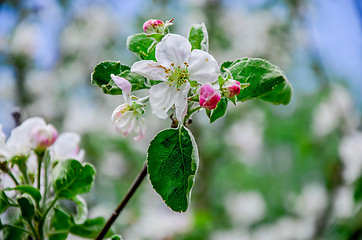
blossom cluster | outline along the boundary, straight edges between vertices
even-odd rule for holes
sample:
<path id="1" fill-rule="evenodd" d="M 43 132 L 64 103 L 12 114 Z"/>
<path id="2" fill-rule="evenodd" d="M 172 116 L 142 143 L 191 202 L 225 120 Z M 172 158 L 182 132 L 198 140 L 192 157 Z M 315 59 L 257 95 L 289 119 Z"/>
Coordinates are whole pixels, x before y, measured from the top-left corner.
<path id="1" fill-rule="evenodd" d="M 9 176 L 19 179 L 25 180 L 28 176 L 23 176 L 24 174 L 34 176 L 33 182 L 31 179 L 27 180 L 34 184 L 37 182 L 35 174 L 37 170 L 37 157 L 48 151 L 50 158 L 53 163 L 70 159 L 83 160 L 85 151 L 79 148 L 80 137 L 77 133 L 67 132 L 58 135 L 58 132 L 54 126 L 45 122 L 44 119 L 38 117 L 34 117 L 26 120 L 20 125 L 13 129 L 8 139 L 7 140 L 0 124 L 0 184 L 1 188 L 12 187 L 15 183 Z M 20 168 L 25 167 L 26 173 L 22 172 Z"/>
<path id="2" fill-rule="evenodd" d="M 178 124 L 183 124 L 186 116 L 191 117 L 187 114 L 192 112 L 196 109 L 203 108 L 207 110 L 212 110 L 216 108 L 222 97 L 232 100 L 239 94 L 242 88 L 248 86 L 248 84 L 243 84 L 233 79 L 231 74 L 227 71 L 225 78 L 221 75 L 219 65 L 213 56 L 207 52 L 199 49 L 192 49 L 192 46 L 188 39 L 180 35 L 168 33 L 168 26 L 172 24 L 171 21 L 165 23 L 160 20 L 150 19 L 144 23 L 143 28 L 146 34 L 163 34 L 162 40 L 158 42 L 155 48 L 155 60 L 143 60 L 135 62 L 131 67 L 131 72 L 136 73 L 150 80 L 160 81 L 149 89 L 149 96 L 142 101 L 135 97 L 130 96 L 132 85 L 127 79 L 119 76 L 111 75 L 112 79 L 123 92 L 125 103 L 117 107 L 113 113 L 112 120 L 117 131 L 124 136 L 130 135 L 135 136 L 135 140 L 139 140 L 143 138 L 146 132 L 145 121 L 142 115 L 144 112 L 144 103 L 149 100 L 152 111 L 158 118 L 165 119 L 170 116 L 175 116 Z M 170 113 L 171 108 L 174 112 Z"/>

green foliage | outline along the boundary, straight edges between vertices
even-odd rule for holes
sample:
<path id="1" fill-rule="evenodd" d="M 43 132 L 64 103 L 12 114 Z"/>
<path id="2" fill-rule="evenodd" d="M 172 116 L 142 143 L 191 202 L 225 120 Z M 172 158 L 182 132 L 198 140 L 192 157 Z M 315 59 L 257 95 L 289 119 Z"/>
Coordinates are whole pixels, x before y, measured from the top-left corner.
<path id="1" fill-rule="evenodd" d="M 87 204 L 86 204 L 85 200 L 78 196 L 76 198 L 75 196 L 72 200 L 76 205 L 76 210 L 77 214 L 74 219 L 74 222 L 78 224 L 80 224 L 84 222 L 87 218 L 88 212 Z"/>
<path id="2" fill-rule="evenodd" d="M 210 123 L 212 123 L 216 121 L 218 119 L 222 117 L 226 114 L 227 109 L 228 99 L 224 97 L 223 98 L 222 97 L 214 110 L 213 110 L 211 115 L 210 118 Z"/>
<path id="3" fill-rule="evenodd" d="M 35 207 L 32 201 L 27 197 L 21 197 L 17 199 L 17 201 L 19 205 L 21 211 L 22 217 L 28 221 L 35 215 Z"/>
<path id="4" fill-rule="evenodd" d="M 62 162 L 57 165 L 52 174 L 54 192 L 57 197 L 62 198 L 66 198 L 71 199 L 77 195 L 89 192 L 92 186 L 94 178 L 95 172 L 94 168 L 88 164 L 83 165 L 78 161 L 73 159 L 69 159 L 63 162 Z"/>
<path id="5" fill-rule="evenodd" d="M 250 86 L 241 90 L 241 93 L 237 97 L 237 101 L 245 101 L 256 98 L 276 104 L 282 104 L 286 105 L 290 102 L 292 94 L 292 88 L 284 73 L 278 67 L 263 59 L 255 58 L 242 58 L 244 59 L 239 59 L 233 62 L 226 62 L 222 65 L 222 69 L 227 68 L 229 69 L 234 79 L 239 81 L 241 83 L 250 83 Z"/>
<path id="6" fill-rule="evenodd" d="M 13 188 L 7 189 L 5 190 L 16 190 L 22 193 L 24 193 L 29 194 L 34 200 L 38 205 L 42 197 L 40 191 L 34 187 L 29 185 L 20 185 Z"/>
<path id="7" fill-rule="evenodd" d="M 173 211 L 182 212 L 186 211 L 189 205 L 191 191 L 194 184 L 194 180 L 198 165 L 198 152 L 196 143 L 190 131 L 183 126 L 182 126 L 177 129 L 167 129 L 159 132 L 151 142 L 148 151 L 147 164 L 148 162 L 148 171 L 152 185 L 165 201 L 165 202 Z"/>
<path id="8" fill-rule="evenodd" d="M 206 27 L 204 23 L 200 24 L 193 24 L 190 30 L 188 39 L 191 44 L 192 48 L 192 50 L 197 49 L 199 49 L 207 52 L 209 47 L 208 33 Z"/>
<path id="9" fill-rule="evenodd" d="M 354 198 L 356 202 L 358 202 L 362 201 L 362 176 L 358 178 L 355 183 L 356 187 L 355 186 Z"/>
<path id="10" fill-rule="evenodd" d="M 103 217 L 96 217 L 98 218 L 90 219 L 86 220 L 84 223 L 80 224 L 75 224 L 70 227 L 70 233 L 86 238 L 92 238 L 92 239 L 96 238 L 99 233 L 103 227 L 105 225 L 106 221 Z M 113 235 L 113 231 L 109 230 L 105 237 L 109 237 Z"/>
<path id="11" fill-rule="evenodd" d="M 4 191 L 1 191 L 0 189 L 0 214 L 4 212 L 10 205 L 9 200 L 7 196 Z"/>
<path id="12" fill-rule="evenodd" d="M 91 83 L 96 85 L 101 88 L 104 93 L 112 95 L 118 95 L 122 94 L 122 90 L 117 86 L 111 78 L 111 74 L 122 77 L 126 78 L 132 85 L 132 91 L 134 91 L 142 89 L 149 88 L 145 78 L 138 74 L 130 72 L 130 67 L 125 65 L 120 64 L 120 62 L 113 62 L 105 61 L 107 62 L 102 62 L 97 65 L 94 69 L 92 74 Z"/>
<path id="13" fill-rule="evenodd" d="M 23 240 L 24 232 L 16 228 L 8 227 L 2 227 L 4 228 L 0 228 L 2 233 L 3 240 Z M 22 228 L 24 228 L 24 225 L 18 220 L 12 223 L 12 225 L 17 227 L 21 229 Z"/>
<path id="14" fill-rule="evenodd" d="M 142 60 L 156 60 L 155 57 L 155 45 L 156 41 L 155 40 L 144 33 L 140 33 L 128 37 L 127 42 L 127 48 L 131 51 L 138 55 Z"/>
<path id="15" fill-rule="evenodd" d="M 52 231 L 49 235 L 49 240 L 64 240 L 67 238 L 71 224 L 71 218 L 69 215 L 57 208 L 54 208 L 54 212 L 50 223 L 50 230 Z"/>

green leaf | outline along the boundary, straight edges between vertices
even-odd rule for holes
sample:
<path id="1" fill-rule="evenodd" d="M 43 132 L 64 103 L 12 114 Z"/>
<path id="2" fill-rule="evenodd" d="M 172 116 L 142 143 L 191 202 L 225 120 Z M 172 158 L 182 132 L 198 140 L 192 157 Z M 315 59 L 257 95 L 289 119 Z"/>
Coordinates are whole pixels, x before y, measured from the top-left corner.
<path id="1" fill-rule="evenodd" d="M 70 227 L 70 232 L 73 234 L 86 238 L 96 238 L 103 227 L 105 225 L 106 221 L 103 217 L 96 217 L 98 218 L 90 219 L 86 220 L 83 224 L 77 224 Z M 113 235 L 113 234 L 112 230 L 109 230 L 106 235 L 105 237 L 109 237 Z"/>
<path id="2" fill-rule="evenodd" d="M 167 129 L 159 132 L 151 142 L 148 151 L 147 164 L 148 162 L 148 171 L 152 185 L 158 194 L 164 199 L 166 204 L 173 210 L 178 212 L 182 212 L 186 211 L 189 205 L 191 195 L 191 191 L 194 184 L 194 180 L 198 165 L 199 160 L 197 147 L 194 138 L 189 130 L 182 125 L 179 129 Z"/>
<path id="3" fill-rule="evenodd" d="M 60 198 L 66 198 L 71 199 L 79 194 L 87 193 L 91 189 L 94 178 L 95 172 L 94 168 L 88 164 L 83 165 L 78 161 L 73 159 L 69 159 L 63 162 L 62 162 L 56 166 L 52 174 L 53 184 L 54 193 Z"/>
<path id="4" fill-rule="evenodd" d="M 35 200 L 38 205 L 42 197 L 40 191 L 36 188 L 32 186 L 28 185 L 20 185 L 13 188 L 4 189 L 7 191 L 8 190 L 16 190 L 22 193 L 22 194 L 24 193 L 28 194 Z"/>
<path id="5" fill-rule="evenodd" d="M 50 223 L 50 228 L 51 232 L 49 234 L 49 240 L 66 240 L 69 232 L 69 229 L 72 223 L 71 222 L 71 217 L 67 214 L 61 210 L 57 208 L 54 208 L 54 210 Z"/>
<path id="6" fill-rule="evenodd" d="M 122 237 L 118 235 L 115 235 L 111 237 L 111 240 L 122 240 Z"/>
<path id="7" fill-rule="evenodd" d="M 155 57 L 155 48 L 154 44 L 155 40 L 153 38 L 146 36 L 148 35 L 144 33 L 140 33 L 128 37 L 127 40 L 127 48 L 131 51 L 135 53 L 143 60 L 156 60 Z"/>
<path id="8" fill-rule="evenodd" d="M 235 80 L 237 80 L 241 83 L 250 83 L 250 86 L 241 90 L 241 93 L 237 97 L 238 101 L 245 101 L 256 98 L 276 104 L 282 104 L 286 105 L 290 102 L 292 94 L 292 88 L 284 73 L 280 69 L 280 68 L 263 59 L 255 58 L 245 58 L 243 59 L 238 59 L 232 63 L 228 62 L 224 63 L 222 67 L 227 66 Z"/>
<path id="9" fill-rule="evenodd" d="M 6 211 L 6 210 L 10 205 L 8 198 L 4 191 L 0 190 L 0 214 Z"/>
<path id="10" fill-rule="evenodd" d="M 111 78 L 111 74 L 113 74 L 127 79 L 131 83 L 132 87 L 132 91 L 136 91 L 142 89 L 147 89 L 151 86 L 159 83 L 160 81 L 148 80 L 142 76 L 136 73 L 131 72 L 129 66 L 123 65 L 118 62 L 113 62 L 105 61 L 107 62 L 102 62 L 97 65 L 94 70 L 92 76 L 91 83 L 96 85 L 102 89 L 103 93 L 113 95 L 121 95 L 122 91 Z"/>
<path id="11" fill-rule="evenodd" d="M 208 37 L 208 33 L 206 27 L 204 23 L 200 24 L 196 24 L 192 25 L 190 30 L 188 39 L 191 44 L 192 48 L 192 50 L 197 49 L 199 49 L 207 52 L 209 47 Z"/>
<path id="12" fill-rule="evenodd" d="M 74 219 L 75 223 L 78 224 L 84 223 L 84 221 L 86 221 L 88 214 L 88 210 L 87 205 L 85 200 L 79 196 L 76 197 L 71 200 L 74 201 L 76 205 L 76 210 L 77 214 Z"/>
<path id="13" fill-rule="evenodd" d="M 227 109 L 228 99 L 224 97 L 222 98 L 221 98 L 215 109 L 213 111 L 210 117 L 210 123 L 212 123 L 216 121 L 218 119 L 222 117 L 226 114 Z"/>
<path id="14" fill-rule="evenodd" d="M 29 220 L 35 215 L 35 207 L 32 201 L 27 197 L 21 197 L 17 199 L 18 204 L 19 204 L 22 216 L 24 219 Z"/>
<path id="15" fill-rule="evenodd" d="M 362 177 L 359 177 L 355 182 L 355 187 L 354 198 L 356 202 L 360 202 L 362 199 Z"/>
<path id="16" fill-rule="evenodd" d="M 3 229 L 1 229 L 3 239 L 6 240 L 20 240 L 24 239 L 23 236 L 24 236 L 24 232 L 15 228 L 9 227 L 3 227 Z M 17 220 L 16 222 L 12 222 L 11 225 L 14 226 L 25 229 L 21 221 Z"/>

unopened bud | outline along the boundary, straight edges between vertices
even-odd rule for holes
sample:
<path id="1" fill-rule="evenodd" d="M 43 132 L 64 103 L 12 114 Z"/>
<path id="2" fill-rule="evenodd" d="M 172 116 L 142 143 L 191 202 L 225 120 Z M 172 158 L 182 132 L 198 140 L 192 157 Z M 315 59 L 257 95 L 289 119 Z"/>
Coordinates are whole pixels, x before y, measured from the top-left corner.
<path id="1" fill-rule="evenodd" d="M 228 98 L 232 98 L 240 93 L 241 89 L 241 85 L 239 81 L 233 80 L 228 80 L 222 85 L 221 90 L 223 92 L 224 96 Z"/>
<path id="2" fill-rule="evenodd" d="M 143 29 L 146 34 L 152 34 L 159 33 L 163 33 L 164 29 L 164 27 L 165 23 L 161 20 L 153 19 L 151 19 L 147 21 L 143 24 Z"/>
<path id="3" fill-rule="evenodd" d="M 34 128 L 31 134 L 30 139 L 31 137 L 31 142 L 34 148 L 43 150 L 52 145 L 56 140 L 58 136 L 58 133 L 56 129 L 53 125 L 49 124 L 45 126 L 38 126 Z"/>
<path id="4" fill-rule="evenodd" d="M 217 105 L 221 98 L 221 94 L 210 85 L 209 84 L 205 84 L 200 87 L 199 92 L 200 97 L 199 98 L 199 102 L 200 106 L 205 108 L 206 109 L 210 110 L 215 109 Z"/>

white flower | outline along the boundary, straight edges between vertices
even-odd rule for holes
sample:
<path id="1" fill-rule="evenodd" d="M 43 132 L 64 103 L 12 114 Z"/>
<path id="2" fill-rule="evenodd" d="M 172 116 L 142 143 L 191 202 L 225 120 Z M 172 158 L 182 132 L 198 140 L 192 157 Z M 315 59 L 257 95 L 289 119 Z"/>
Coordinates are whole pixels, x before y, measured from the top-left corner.
<path id="1" fill-rule="evenodd" d="M 219 67 L 215 59 L 209 53 L 196 49 L 191 52 L 191 45 L 185 37 L 175 34 L 167 34 L 156 47 L 155 55 L 157 62 L 150 60 L 144 60 L 134 63 L 131 68 L 131 71 L 139 74 L 149 79 L 164 81 L 162 83 L 152 86 L 150 90 L 150 102 L 153 113 L 158 117 L 163 119 L 167 118 L 167 111 L 175 104 L 176 112 L 176 118 L 181 122 L 187 111 L 187 97 L 190 87 L 189 81 L 195 81 L 201 84 L 212 83 L 216 81 L 219 73 Z"/>
<path id="2" fill-rule="evenodd" d="M 129 136 L 134 137 L 135 140 L 140 140 L 144 138 L 146 131 L 145 121 L 142 115 L 143 113 L 142 104 L 136 101 L 132 101 L 130 94 L 132 86 L 130 82 L 124 78 L 116 76 L 112 74 L 111 75 L 112 80 L 122 89 L 124 100 L 125 98 L 125 103 L 117 107 L 113 112 L 112 117 L 112 121 L 117 132 L 124 136 Z"/>
<path id="3" fill-rule="evenodd" d="M 30 118 L 26 120 L 20 125 L 12 130 L 11 134 L 5 144 L 5 136 L 1 129 L 0 138 L 0 159 L 3 158 L 8 160 L 14 156 L 26 156 L 30 154 L 32 148 L 31 135 L 34 129 L 47 126 L 43 118 L 35 117 L 34 118 Z"/>
<path id="4" fill-rule="evenodd" d="M 81 138 L 79 134 L 69 132 L 65 132 L 65 133 L 60 134 L 54 144 L 50 147 L 50 151 L 52 159 L 58 161 L 63 161 L 67 159 L 75 159 L 79 161 L 83 161 L 85 153 L 83 149 L 79 150 L 79 145 Z"/>

